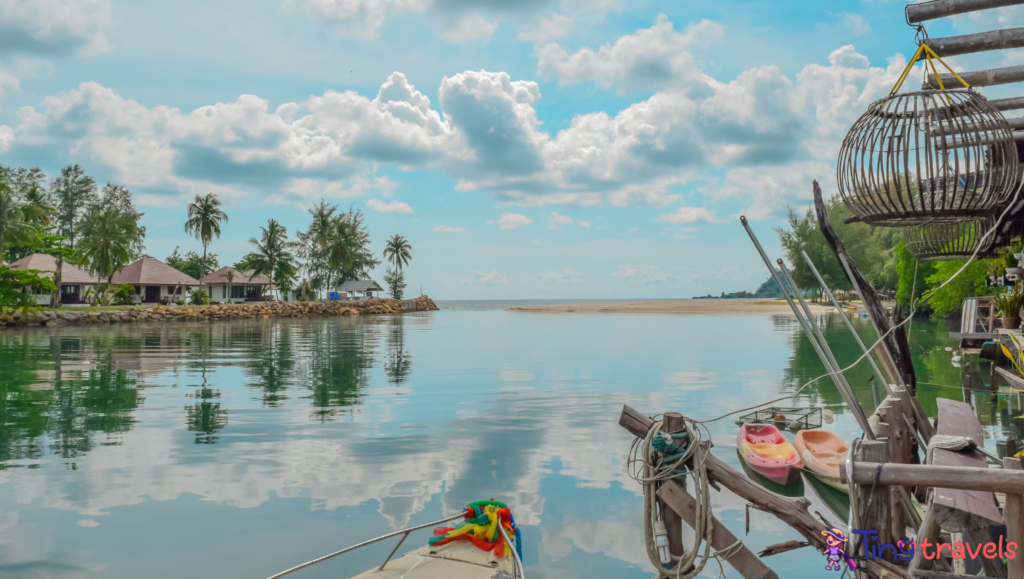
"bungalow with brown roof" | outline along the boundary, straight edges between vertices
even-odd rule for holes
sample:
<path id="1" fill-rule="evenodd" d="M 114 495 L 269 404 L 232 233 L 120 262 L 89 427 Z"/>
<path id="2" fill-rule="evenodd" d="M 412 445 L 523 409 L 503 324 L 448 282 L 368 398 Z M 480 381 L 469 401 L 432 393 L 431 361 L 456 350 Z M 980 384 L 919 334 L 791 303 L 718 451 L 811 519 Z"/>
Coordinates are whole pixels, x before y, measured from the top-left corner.
<path id="1" fill-rule="evenodd" d="M 113 285 L 128 284 L 135 286 L 135 292 L 141 303 L 167 303 L 187 299 L 188 288 L 198 286 L 200 281 L 168 265 L 156 258 L 146 257 L 127 266 L 122 270 L 114 275 L 112 281 Z"/>
<path id="2" fill-rule="evenodd" d="M 202 278 L 202 282 L 207 288 L 207 292 L 212 302 L 227 303 L 236 303 L 261 301 L 266 290 L 270 289 L 272 283 L 268 276 L 258 275 L 251 278 L 252 272 L 239 271 L 229 266 L 224 266 Z M 228 271 L 234 273 L 228 290 Z"/>
<path id="3" fill-rule="evenodd" d="M 72 264 L 65 262 L 62 267 L 60 298 L 61 304 L 83 304 L 86 290 L 96 284 L 96 278 Z M 57 261 L 55 257 L 47 254 L 33 254 L 9 264 L 12 269 L 39 270 L 40 276 L 52 279 L 57 268 Z M 36 305 L 50 305 L 50 293 L 36 293 Z"/>

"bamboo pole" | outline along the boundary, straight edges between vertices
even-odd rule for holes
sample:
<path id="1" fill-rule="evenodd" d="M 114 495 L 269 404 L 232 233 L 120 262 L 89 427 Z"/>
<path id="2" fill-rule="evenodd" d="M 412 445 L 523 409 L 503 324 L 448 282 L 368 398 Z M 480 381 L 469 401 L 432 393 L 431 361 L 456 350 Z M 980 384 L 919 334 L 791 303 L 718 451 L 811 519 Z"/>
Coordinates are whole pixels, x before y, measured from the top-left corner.
<path id="1" fill-rule="evenodd" d="M 1024 0 L 935 0 L 935 1 L 909 5 L 906 10 L 906 21 L 913 24 L 944 17 L 976 11 L 994 8 L 1024 4 Z"/>
<path id="2" fill-rule="evenodd" d="M 946 57 L 986 51 L 1008 49 L 1024 47 L 1024 28 L 1009 28 L 999 30 L 963 35 L 934 38 L 930 38 L 925 41 L 928 47 L 940 57 Z M 923 56 L 918 60 L 924 60 Z"/>
<path id="3" fill-rule="evenodd" d="M 885 463 L 879 474 L 878 484 L 890 485 L 934 487 L 989 492 L 1001 492 L 1009 494 L 1024 494 L 1024 471 L 970 467 L 957 467 Z M 854 484 L 869 484 L 873 482 L 878 464 L 857 462 L 854 468 Z M 847 477 L 845 464 L 840 464 L 840 480 L 845 483 Z"/>
<path id="4" fill-rule="evenodd" d="M 957 73 L 972 87 L 990 86 L 1024 81 L 1024 65 L 1013 66 L 961 73 Z M 959 86 L 959 82 L 950 74 L 939 74 L 944 87 Z M 923 85 L 922 89 L 936 89 L 940 88 L 933 75 L 928 74 Z"/>
<path id="5" fill-rule="evenodd" d="M 993 99 L 988 101 L 997 109 L 1001 111 L 1024 109 L 1024 97 L 1009 97 L 1011 98 Z"/>

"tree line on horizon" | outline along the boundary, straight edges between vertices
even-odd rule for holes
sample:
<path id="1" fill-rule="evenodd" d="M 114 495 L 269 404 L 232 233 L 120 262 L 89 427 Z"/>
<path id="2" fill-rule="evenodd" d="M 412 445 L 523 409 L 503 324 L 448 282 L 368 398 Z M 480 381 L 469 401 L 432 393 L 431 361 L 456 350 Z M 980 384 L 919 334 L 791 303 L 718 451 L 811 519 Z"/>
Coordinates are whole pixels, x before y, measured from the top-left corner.
<path id="1" fill-rule="evenodd" d="M 93 304 L 113 299 L 130 304 L 134 287 L 112 288 L 112 277 L 130 263 L 147 256 L 145 244 L 146 228 L 139 223 L 144 215 L 135 208 L 131 189 L 109 182 L 102 188 L 77 164 L 67 166 L 51 181 L 39 167 L 0 167 L 0 307 L 27 307 L 26 292 L 49 291 L 51 307 L 59 307 L 61 278 L 64 263 L 72 263 L 96 277 L 98 291 L 92 294 Z M 252 249 L 226 273 L 229 285 L 263 275 L 271 279 L 279 297 L 301 287 L 303 300 L 311 295 L 321 299 L 326 291 L 346 281 L 369 279 L 369 272 L 383 262 L 370 251 L 370 235 L 362 212 L 353 208 L 345 212 L 323 200 L 308 209 L 312 223 L 292 241 L 285 226 L 273 218 L 260 228 L 260 236 L 248 239 Z M 188 205 L 184 230 L 202 243 L 202 256 L 192 251 L 181 257 L 177 246 L 164 262 L 201 281 L 200 287 L 189 296 L 192 303 L 209 303 L 210 298 L 203 288 L 202 278 L 220 267 L 217 254 L 208 252 L 213 241 L 221 236 L 221 225 L 229 220 L 216 194 L 197 196 Z M 395 234 L 386 242 L 382 258 L 389 263 L 384 279 L 393 298 L 402 299 L 406 285 L 403 271 L 412 259 L 412 246 L 403 236 Z M 35 253 L 45 253 L 56 257 L 56 269 L 52 280 L 4 265 Z"/>

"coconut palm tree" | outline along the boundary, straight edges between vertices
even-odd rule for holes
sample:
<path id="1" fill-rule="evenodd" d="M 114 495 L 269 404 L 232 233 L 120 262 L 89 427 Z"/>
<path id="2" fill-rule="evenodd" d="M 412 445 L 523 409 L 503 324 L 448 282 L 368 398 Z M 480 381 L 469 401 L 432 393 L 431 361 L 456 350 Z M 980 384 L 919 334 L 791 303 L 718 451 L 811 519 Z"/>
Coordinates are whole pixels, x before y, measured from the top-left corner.
<path id="1" fill-rule="evenodd" d="M 32 243 L 41 233 L 40 229 L 28 219 L 23 208 L 17 201 L 11 188 L 6 183 L 0 183 L 0 264 L 4 264 L 5 256 L 5 244 L 12 243 L 18 244 L 23 243 Z"/>
<path id="2" fill-rule="evenodd" d="M 387 242 L 382 256 L 393 265 L 399 274 L 402 272 L 403 266 L 407 265 L 411 260 L 411 255 L 412 245 L 402 236 L 395 233 Z"/>
<path id="3" fill-rule="evenodd" d="M 346 278 L 345 274 L 351 270 L 360 247 L 359 235 L 357 229 L 350 223 L 340 219 L 335 219 L 331 223 L 326 236 L 325 246 L 328 256 L 328 264 L 330 268 L 341 273 L 341 279 Z"/>
<path id="4" fill-rule="evenodd" d="M 232 290 L 234 280 L 236 276 L 236 270 L 232 267 L 228 267 L 224 275 L 227 282 L 227 302 L 225 303 L 231 304 L 233 299 Z"/>
<path id="5" fill-rule="evenodd" d="M 221 203 L 218 197 L 213 193 L 209 193 L 205 196 L 196 195 L 195 200 L 188 205 L 188 219 L 185 224 L 185 232 L 194 235 L 203 244 L 203 256 L 200 269 L 200 290 L 202 290 L 202 278 L 205 274 L 207 250 L 214 237 L 220 238 L 221 232 L 221 222 L 228 222 L 228 217 L 225 212 L 220 209 Z"/>
<path id="6" fill-rule="evenodd" d="M 279 270 L 293 272 L 295 268 L 295 257 L 289 250 L 292 246 L 288 241 L 287 229 L 274 219 L 270 219 L 266 227 L 261 227 L 261 239 L 252 238 L 248 241 L 257 250 L 245 256 L 240 263 L 246 271 L 251 269 L 250 280 L 259 275 L 266 275 L 273 281 Z"/>
<path id="7" fill-rule="evenodd" d="M 80 260 L 91 271 L 97 275 L 99 285 L 106 276 L 109 287 L 113 275 L 130 263 L 132 256 L 132 249 L 135 244 L 140 243 L 140 232 L 135 215 L 110 207 L 103 208 L 93 207 L 82 220 L 78 250 Z M 98 290 L 94 297 L 94 303 L 99 299 Z"/>

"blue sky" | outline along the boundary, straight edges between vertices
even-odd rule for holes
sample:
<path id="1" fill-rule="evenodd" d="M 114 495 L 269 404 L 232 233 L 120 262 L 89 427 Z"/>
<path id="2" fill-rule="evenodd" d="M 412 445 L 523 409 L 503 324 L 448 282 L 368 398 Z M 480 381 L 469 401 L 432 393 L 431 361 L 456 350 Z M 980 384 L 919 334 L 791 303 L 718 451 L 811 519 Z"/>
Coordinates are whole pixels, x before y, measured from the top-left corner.
<path id="1" fill-rule="evenodd" d="M 395 232 L 410 238 L 415 256 L 407 275 L 411 290 L 442 299 L 571 298 L 666 298 L 753 289 L 768 276 L 737 221 L 745 213 L 772 254 L 780 254 L 771 227 L 781 225 L 786 206 L 808 205 L 812 178 L 834 191 L 834 158 L 845 131 L 868 104 L 887 93 L 915 45 L 903 18 L 904 2 L 677 2 L 584 0 L 285 0 L 142 2 L 107 0 L 0 0 L 0 164 L 39 166 L 52 176 L 68 163 L 79 163 L 99 182 L 121 183 L 135 191 L 148 230 L 147 251 L 158 258 L 200 246 L 183 232 L 185 205 L 194 195 L 213 191 L 222 197 L 231 220 L 211 249 L 225 265 L 241 258 L 260 225 L 275 217 L 293 233 L 308 226 L 307 207 L 320 199 L 365 210 L 376 251 Z M 927 29 L 935 37 L 1021 25 L 1024 13 L 1013 7 L 932 22 Z M 961 69 L 1019 64 L 1021 51 L 1004 52 L 951 59 Z M 986 94 L 1011 97 L 1014 89 L 1002 87 Z"/>

